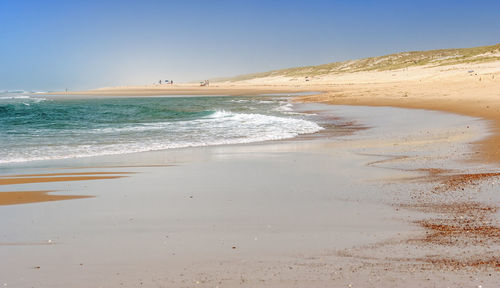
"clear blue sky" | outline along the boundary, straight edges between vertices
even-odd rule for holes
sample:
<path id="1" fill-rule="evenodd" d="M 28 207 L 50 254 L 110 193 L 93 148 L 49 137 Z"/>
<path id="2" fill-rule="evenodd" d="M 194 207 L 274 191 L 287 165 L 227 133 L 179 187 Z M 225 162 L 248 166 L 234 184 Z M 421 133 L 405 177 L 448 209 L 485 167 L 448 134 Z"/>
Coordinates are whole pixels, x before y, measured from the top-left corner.
<path id="1" fill-rule="evenodd" d="M 460 1 L 403 1 L 315 1 L 273 0 L 193 1 L 186 0 L 172 1 L 126 0 L 46 1 L 0 0 L 0 89 L 83 89 L 114 85 L 135 84 L 148 84 L 159 79 L 186 81 L 264 71 L 281 68 L 327 63 L 403 51 L 488 45 L 500 42 L 500 1 Z"/>

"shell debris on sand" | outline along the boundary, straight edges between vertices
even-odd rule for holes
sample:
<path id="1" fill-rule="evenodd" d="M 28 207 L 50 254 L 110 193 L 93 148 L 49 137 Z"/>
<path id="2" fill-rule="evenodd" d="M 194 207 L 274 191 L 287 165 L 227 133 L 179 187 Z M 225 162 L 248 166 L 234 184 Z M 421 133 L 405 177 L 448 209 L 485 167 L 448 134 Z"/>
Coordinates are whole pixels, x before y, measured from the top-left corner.
<path id="1" fill-rule="evenodd" d="M 422 276 L 441 271 L 447 271 L 451 273 L 472 273 L 486 277 L 491 277 L 500 273 L 500 225 L 496 215 L 500 209 L 497 201 L 490 201 L 480 200 L 477 196 L 481 194 L 483 188 L 491 184 L 492 190 L 496 189 L 493 183 L 497 183 L 500 178 L 500 173 L 495 172 L 479 173 L 463 173 L 458 170 L 438 169 L 419 169 L 419 172 L 427 173 L 428 177 L 416 177 L 411 179 L 416 188 L 412 190 L 401 190 L 408 200 L 400 203 L 393 199 L 405 199 L 399 196 L 393 198 L 392 206 L 398 211 L 405 210 L 420 215 L 418 219 L 409 221 L 421 229 L 402 237 L 393 238 L 368 245 L 355 247 L 347 250 L 337 251 L 335 255 L 345 258 L 354 263 L 359 262 L 373 272 L 404 271 L 412 274 L 414 278 L 417 272 Z"/>

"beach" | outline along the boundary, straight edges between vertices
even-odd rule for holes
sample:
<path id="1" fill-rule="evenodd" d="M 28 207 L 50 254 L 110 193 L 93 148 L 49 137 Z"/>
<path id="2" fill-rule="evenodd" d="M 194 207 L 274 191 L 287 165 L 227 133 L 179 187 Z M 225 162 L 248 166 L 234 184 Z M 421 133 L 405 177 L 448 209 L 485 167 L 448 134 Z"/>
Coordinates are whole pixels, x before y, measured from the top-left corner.
<path id="1" fill-rule="evenodd" d="M 498 197 L 499 169 L 499 62 L 431 68 L 423 67 L 386 72 L 360 72 L 303 79 L 279 77 L 211 83 L 210 87 L 185 84 L 108 88 L 57 95 L 42 95 L 48 99 L 119 99 L 157 99 L 153 107 L 171 95 L 178 101 L 223 101 L 233 111 L 244 105 L 244 115 L 268 110 L 274 112 L 248 126 L 253 129 L 264 120 L 291 129 L 304 124 L 304 133 L 289 129 L 280 139 L 256 138 L 246 143 L 226 142 L 194 147 L 186 146 L 125 153 L 108 150 L 83 157 L 68 156 L 17 162 L 19 154 L 0 168 L 1 209 L 2 223 L 1 253 L 8 261 L 0 265 L 2 283 L 11 287 L 138 287 L 325 287 L 423 287 L 446 286 L 495 287 L 500 281 Z M 211 112 L 192 121 L 219 121 L 217 110 Z M 230 119 L 243 119 L 233 127 L 255 118 L 241 118 L 240 112 L 229 115 Z M 272 122 L 278 117 L 291 117 L 288 122 Z M 245 138 L 255 134 L 249 130 Z"/>
<path id="2" fill-rule="evenodd" d="M 455 113 L 475 117 L 480 117 L 491 121 L 492 136 L 477 144 L 480 155 L 475 160 L 491 162 L 500 162 L 500 117 L 500 94 L 500 60 L 491 62 L 448 65 L 442 66 L 430 65 L 404 68 L 395 70 L 350 72 L 307 77 L 286 76 L 272 76 L 247 80 L 214 82 L 210 87 L 200 87 L 197 83 L 102 88 L 88 91 L 75 91 L 68 94 L 77 97 L 81 95 L 88 96 L 110 96 L 127 95 L 131 96 L 174 95 L 254 95 L 274 93 L 296 93 L 313 91 L 321 93 L 299 97 L 297 101 L 326 103 L 344 105 L 386 106 L 434 110 Z"/>
<path id="3" fill-rule="evenodd" d="M 137 286 L 212 287 L 257 286 L 276 287 L 333 285 L 363 287 L 374 285 L 397 287 L 416 287 L 426 283 L 493 285 L 498 281 L 497 255 L 498 245 L 496 233 L 477 242 L 474 234 L 456 233 L 453 238 L 464 242 L 458 246 L 427 239 L 430 223 L 456 220 L 456 210 L 439 207 L 440 203 L 476 203 L 474 207 L 467 206 L 462 217 L 475 219 L 472 213 L 481 212 L 485 221 L 496 223 L 495 208 L 484 208 L 481 203 L 495 203 L 498 176 L 485 177 L 481 183 L 462 183 L 442 193 L 433 192 L 452 175 L 490 171 L 494 166 L 464 167 L 463 162 L 475 153 L 470 144 L 484 137 L 488 131 L 488 122 L 479 119 L 429 111 L 311 104 L 294 104 L 294 111 L 318 114 L 318 119 L 343 121 L 317 135 L 261 143 L 187 148 L 128 154 L 9 164 L 2 167 L 2 191 L 56 191 L 49 194 L 72 197 L 76 199 L 45 199 L 38 203 L 2 206 L 2 232 L 2 254 L 9 262 L 2 262 L 2 282 L 12 287 L 40 287 Z M 19 178 L 36 179 L 20 184 L 5 181 Z M 67 177 L 90 177 L 66 182 Z"/>
<path id="4" fill-rule="evenodd" d="M 0 0 L 0 258 L 0 288 L 130 287 L 165 288 L 303 287 L 386 288 L 500 288 L 500 84 L 499 1 L 190 1 L 28 1 Z"/>

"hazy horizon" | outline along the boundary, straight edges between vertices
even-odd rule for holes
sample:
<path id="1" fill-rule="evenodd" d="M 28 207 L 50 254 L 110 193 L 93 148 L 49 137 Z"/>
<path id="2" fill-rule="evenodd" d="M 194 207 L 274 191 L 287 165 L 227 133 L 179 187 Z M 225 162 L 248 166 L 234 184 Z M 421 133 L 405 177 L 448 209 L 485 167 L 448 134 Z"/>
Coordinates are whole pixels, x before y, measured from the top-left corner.
<path id="1" fill-rule="evenodd" d="M 69 3 L 64 1 L 17 1 L 5 0 L 0 2 L 0 33 L 2 41 L 0 48 L 0 90 L 58 90 L 67 88 L 71 90 L 89 89 L 106 86 L 150 84 L 165 79 L 181 82 L 238 75 L 291 67 L 321 64 L 406 51 L 491 45 L 500 42 L 500 23 L 497 19 L 500 3 L 493 1 L 439 1 L 420 1 L 416 3 L 402 3 L 395 1 L 213 1 L 208 4 L 204 1 L 73 1 Z"/>

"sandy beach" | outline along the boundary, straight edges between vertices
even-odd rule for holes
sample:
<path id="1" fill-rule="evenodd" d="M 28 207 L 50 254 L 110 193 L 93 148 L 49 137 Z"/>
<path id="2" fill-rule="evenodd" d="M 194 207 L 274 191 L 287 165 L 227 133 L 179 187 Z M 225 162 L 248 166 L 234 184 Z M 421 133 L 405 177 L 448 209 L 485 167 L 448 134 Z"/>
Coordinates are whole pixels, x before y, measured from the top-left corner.
<path id="1" fill-rule="evenodd" d="M 97 157 L 13 164 L 2 167 L 3 191 L 68 198 L 38 199 L 38 204 L 7 205 L 0 209 L 3 231 L 0 248 L 3 256 L 11 260 L 1 263 L 2 281 L 9 286 L 26 287 L 35 284 L 39 287 L 137 286 L 212 287 L 288 287 L 292 286 L 323 287 L 329 285 L 360 287 L 378 286 L 403 287 L 420 287 L 424 284 L 471 285 L 488 287 L 498 282 L 498 233 L 496 212 L 498 173 L 492 173 L 496 166 L 464 166 L 463 161 L 475 155 L 471 143 L 485 137 L 489 122 L 480 119 L 430 111 L 377 107 L 334 106 L 317 104 L 295 104 L 295 111 L 314 111 L 319 119 L 341 121 L 350 129 L 323 131 L 316 137 L 305 136 L 290 140 L 241 145 L 215 146 Z M 10 179 L 25 179 L 25 183 Z"/>
<path id="2" fill-rule="evenodd" d="M 209 87 L 200 87 L 198 83 L 111 88 L 47 95 L 43 97 L 87 99 L 142 96 L 223 95 L 268 97 L 288 95 L 294 113 L 306 113 L 326 128 L 317 133 L 284 140 L 247 144 L 187 148 L 128 154 L 7 164 L 0 168 L 0 214 L 3 220 L 0 250 L 9 262 L 0 264 L 1 282 L 14 287 L 68 287 L 102 286 L 107 287 L 323 287 L 330 285 L 342 287 L 495 287 L 500 281 L 500 230 L 498 217 L 500 172 L 500 61 L 484 63 L 412 67 L 386 71 L 368 71 L 301 77 L 278 76 L 234 81 L 213 82 Z"/>
<path id="3" fill-rule="evenodd" d="M 232 288 L 236 287 L 299 288 L 343 287 L 348 288 L 500 288 L 500 84 L 499 1 L 328 1 L 314 0 L 274 1 L 0 1 L 0 265 L 0 288 L 120 288 Z"/>

